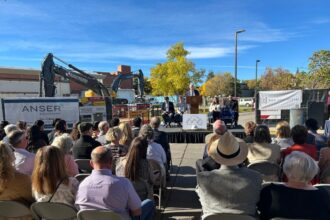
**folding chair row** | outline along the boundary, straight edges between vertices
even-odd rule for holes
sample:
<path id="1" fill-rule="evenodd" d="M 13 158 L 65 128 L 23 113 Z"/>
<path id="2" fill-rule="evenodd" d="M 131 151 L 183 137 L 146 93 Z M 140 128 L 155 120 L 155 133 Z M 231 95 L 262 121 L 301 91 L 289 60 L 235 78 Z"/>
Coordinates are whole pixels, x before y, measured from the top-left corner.
<path id="1" fill-rule="evenodd" d="M 0 219 L 17 218 L 32 218 L 36 220 L 72 220 L 91 220 L 95 219 L 102 220 L 123 220 L 123 217 L 116 213 L 112 211 L 106 210 L 82 210 L 77 213 L 77 210 L 73 207 L 66 204 L 60 203 L 41 202 L 37 202 L 32 204 L 30 209 L 26 206 L 18 202 L 14 201 L 0 201 Z"/>

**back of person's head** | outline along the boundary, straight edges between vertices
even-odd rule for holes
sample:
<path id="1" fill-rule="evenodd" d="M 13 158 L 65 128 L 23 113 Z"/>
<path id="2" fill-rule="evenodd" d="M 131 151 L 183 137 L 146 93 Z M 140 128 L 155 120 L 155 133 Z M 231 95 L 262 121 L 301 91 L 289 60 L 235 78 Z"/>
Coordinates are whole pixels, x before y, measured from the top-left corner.
<path id="1" fill-rule="evenodd" d="M 66 132 L 66 121 L 64 120 L 58 120 L 55 125 L 55 130 L 60 132 L 62 133 Z"/>
<path id="2" fill-rule="evenodd" d="M 100 121 L 97 121 L 93 123 L 93 131 L 98 131 L 98 128 Z"/>
<path id="3" fill-rule="evenodd" d="M 91 154 L 91 159 L 94 170 L 96 167 L 94 166 L 103 167 L 111 168 L 112 158 L 112 154 L 110 148 L 108 148 L 103 146 L 99 146 L 94 149 Z"/>
<path id="4" fill-rule="evenodd" d="M 83 122 L 78 125 L 78 129 L 80 133 L 80 135 L 91 135 L 91 129 L 93 128 L 93 124 L 87 122 Z"/>
<path id="5" fill-rule="evenodd" d="M 62 119 L 59 118 L 55 118 L 52 123 L 52 126 L 55 127 L 56 123 L 60 120 Z"/>
<path id="6" fill-rule="evenodd" d="M 142 119 L 141 118 L 137 116 L 137 118 L 136 116 L 133 120 L 133 126 L 136 127 L 141 127 L 142 123 Z"/>
<path id="7" fill-rule="evenodd" d="M 23 139 L 25 138 L 26 140 L 26 137 L 25 132 L 24 132 L 20 130 L 15 130 L 10 133 L 9 132 L 8 139 L 9 143 L 14 147 L 18 147 Z"/>
<path id="8" fill-rule="evenodd" d="M 123 122 L 118 126 L 122 132 L 122 136 L 120 142 L 120 144 L 126 144 L 130 145 L 131 141 L 133 140 L 133 136 L 131 127 L 128 122 Z"/>
<path id="9" fill-rule="evenodd" d="M 139 132 L 139 136 L 148 140 L 153 140 L 153 137 L 154 133 L 152 127 L 150 125 L 146 124 L 147 125 L 143 125 L 140 130 Z"/>
<path id="10" fill-rule="evenodd" d="M 146 159 L 147 153 L 148 144 L 147 140 L 141 137 L 136 137 L 132 142 L 129 150 L 127 162 L 125 168 L 125 177 L 133 181 L 137 180 L 139 176 L 140 162 L 142 159 Z"/>
<path id="11" fill-rule="evenodd" d="M 98 125 L 98 130 L 101 132 L 107 132 L 107 131 L 109 128 L 109 123 L 106 121 L 101 121 Z"/>
<path id="12" fill-rule="evenodd" d="M 18 130 L 17 126 L 13 124 L 9 124 L 5 126 L 4 129 L 6 135 L 8 136 L 10 132 L 11 133 L 13 131 Z"/>
<path id="13" fill-rule="evenodd" d="M 40 129 L 43 125 L 44 127 L 44 121 L 42 120 L 38 120 L 36 121 L 35 121 L 34 125 L 37 125 Z M 54 124 L 54 126 L 55 126 L 55 125 Z"/>
<path id="14" fill-rule="evenodd" d="M 308 130 L 310 130 L 315 131 L 319 129 L 319 126 L 317 120 L 314 119 L 314 118 L 310 118 L 306 120 L 305 124 Z"/>
<path id="15" fill-rule="evenodd" d="M 31 126 L 27 131 L 28 137 L 28 138 L 30 142 L 35 142 L 39 140 L 40 138 L 41 140 L 41 133 L 40 128 L 36 125 Z"/>
<path id="16" fill-rule="evenodd" d="M 271 143 L 271 137 L 270 132 L 268 126 L 264 125 L 259 125 L 255 128 L 254 135 L 254 141 L 258 143 Z"/>
<path id="17" fill-rule="evenodd" d="M 63 133 L 65 134 L 59 135 L 61 136 L 56 136 L 53 141 L 52 146 L 54 146 L 61 149 L 64 153 L 65 154 L 69 154 L 71 149 L 73 145 L 73 140 L 69 134 Z"/>
<path id="18" fill-rule="evenodd" d="M 244 130 L 246 135 L 250 135 L 252 136 L 254 135 L 254 131 L 256 127 L 256 123 L 252 121 L 249 121 L 245 123 Z"/>
<path id="19" fill-rule="evenodd" d="M 65 184 L 68 184 L 69 179 L 67 174 L 63 151 L 56 147 L 52 146 L 46 146 L 39 149 L 36 154 L 35 159 L 34 169 L 32 175 L 32 189 L 41 194 L 52 194 L 55 192 L 58 182 L 61 181 Z"/>
<path id="20" fill-rule="evenodd" d="M 113 143 L 120 140 L 122 136 L 122 132 L 120 128 L 118 127 L 112 127 L 111 129 L 110 127 L 106 134 L 105 139 L 106 137 L 106 141 Z"/>
<path id="21" fill-rule="evenodd" d="M 216 120 L 213 124 L 213 129 L 214 133 L 219 134 L 217 135 L 221 135 L 224 134 L 227 130 L 227 128 L 225 122 L 221 120 Z"/>
<path id="22" fill-rule="evenodd" d="M 115 127 L 119 125 L 120 121 L 121 120 L 117 117 L 115 117 L 111 119 L 110 122 L 110 127 Z"/>
<path id="23" fill-rule="evenodd" d="M 77 123 L 74 123 L 72 130 L 70 134 L 70 135 L 74 141 L 78 140 L 80 138 L 80 134 L 78 128 L 80 124 L 80 122 L 75 122 Z"/>
<path id="24" fill-rule="evenodd" d="M 22 130 L 26 130 L 27 128 L 27 123 L 24 121 L 17 121 L 16 126 L 18 129 Z"/>
<path id="25" fill-rule="evenodd" d="M 301 125 L 295 125 L 291 130 L 291 136 L 293 140 L 294 143 L 297 144 L 302 144 L 306 143 L 308 133 L 307 128 Z"/>
<path id="26" fill-rule="evenodd" d="M 286 121 L 281 121 L 276 124 L 276 136 L 280 138 L 290 138 L 290 134 L 291 132 L 289 123 Z"/>
<path id="27" fill-rule="evenodd" d="M 7 182 L 13 178 L 14 176 L 15 169 L 13 165 L 14 159 L 15 161 L 14 155 L 11 148 L 7 145 L 4 142 L 0 141 L 0 195 L 7 187 Z"/>
<path id="28" fill-rule="evenodd" d="M 283 171 L 286 175 L 289 180 L 294 181 L 307 183 L 311 181 L 317 174 L 319 169 L 317 164 L 310 156 L 303 152 L 298 151 L 294 151 L 287 156 L 286 157 L 283 166 Z"/>
<path id="29" fill-rule="evenodd" d="M 150 123 L 151 127 L 155 129 L 158 129 L 160 125 L 161 121 L 159 117 L 155 116 L 156 117 L 152 117 Z"/>

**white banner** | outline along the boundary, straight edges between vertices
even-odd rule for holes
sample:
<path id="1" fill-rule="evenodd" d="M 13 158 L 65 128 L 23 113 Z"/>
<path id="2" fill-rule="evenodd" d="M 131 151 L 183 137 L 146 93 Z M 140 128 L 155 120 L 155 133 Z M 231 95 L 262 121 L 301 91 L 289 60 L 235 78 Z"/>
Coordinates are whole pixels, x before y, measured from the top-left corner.
<path id="1" fill-rule="evenodd" d="M 15 123 L 20 120 L 22 121 L 26 121 L 28 125 L 33 125 L 36 120 L 43 120 L 45 123 L 45 129 L 49 129 L 51 124 L 54 119 L 59 118 L 64 120 L 67 122 L 68 128 L 71 128 L 72 124 L 79 121 L 79 100 L 75 98 L 59 98 L 56 97 L 52 98 L 23 98 L 3 99 L 2 101 L 4 108 L 4 118 L 11 123 Z"/>
<path id="2" fill-rule="evenodd" d="M 205 114 L 183 114 L 183 121 L 182 125 L 184 130 L 195 129 L 207 129 L 207 115 Z"/>
<path id="3" fill-rule="evenodd" d="M 285 90 L 281 91 L 260 91 L 259 94 L 259 110 L 282 110 L 295 109 L 299 109 L 301 105 L 302 101 L 302 90 Z"/>
<path id="4" fill-rule="evenodd" d="M 260 113 L 260 119 L 281 119 L 281 110 L 261 110 Z"/>

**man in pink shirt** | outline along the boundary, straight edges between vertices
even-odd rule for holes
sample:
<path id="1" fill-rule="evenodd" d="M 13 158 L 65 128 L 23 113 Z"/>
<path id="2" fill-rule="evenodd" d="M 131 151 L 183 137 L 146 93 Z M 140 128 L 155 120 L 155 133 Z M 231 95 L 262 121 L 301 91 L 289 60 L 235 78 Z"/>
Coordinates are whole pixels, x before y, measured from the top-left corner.
<path id="1" fill-rule="evenodd" d="M 126 178 L 120 177 L 113 175 L 111 169 L 112 157 L 111 150 L 103 146 L 93 149 L 91 156 L 91 165 L 93 168 L 91 175 L 84 180 L 79 186 L 75 204 L 79 210 L 89 209 L 104 210 L 111 210 L 121 215 L 126 220 L 135 219 L 135 218 L 143 220 L 143 219 L 150 220 L 153 218 L 154 202 L 148 199 L 143 201 L 142 203 L 131 182 Z"/>

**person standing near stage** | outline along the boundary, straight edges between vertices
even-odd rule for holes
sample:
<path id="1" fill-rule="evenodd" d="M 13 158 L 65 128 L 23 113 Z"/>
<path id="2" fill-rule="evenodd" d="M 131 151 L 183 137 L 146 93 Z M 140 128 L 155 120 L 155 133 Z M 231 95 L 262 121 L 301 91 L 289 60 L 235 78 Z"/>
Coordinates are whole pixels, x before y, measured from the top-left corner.
<path id="1" fill-rule="evenodd" d="M 238 102 L 236 98 L 234 99 L 231 95 L 227 98 L 229 98 L 229 106 L 231 110 L 234 114 L 234 126 L 237 126 L 239 114 L 239 107 Z"/>
<path id="2" fill-rule="evenodd" d="M 186 93 L 186 96 L 198 96 L 200 95 L 199 91 L 195 89 L 194 85 L 191 83 L 190 82 L 189 89 Z M 191 108 L 190 104 L 187 104 L 187 112 L 190 113 Z"/>
<path id="3" fill-rule="evenodd" d="M 175 111 L 173 102 L 171 102 L 169 101 L 169 97 L 165 97 L 165 101 L 162 105 L 162 117 L 164 121 L 166 127 L 169 126 L 174 119 L 174 117 Z"/>
<path id="4" fill-rule="evenodd" d="M 192 83 L 190 83 L 189 88 L 190 89 L 186 92 L 186 96 L 199 96 L 200 95 L 198 89 L 197 91 Z"/>

